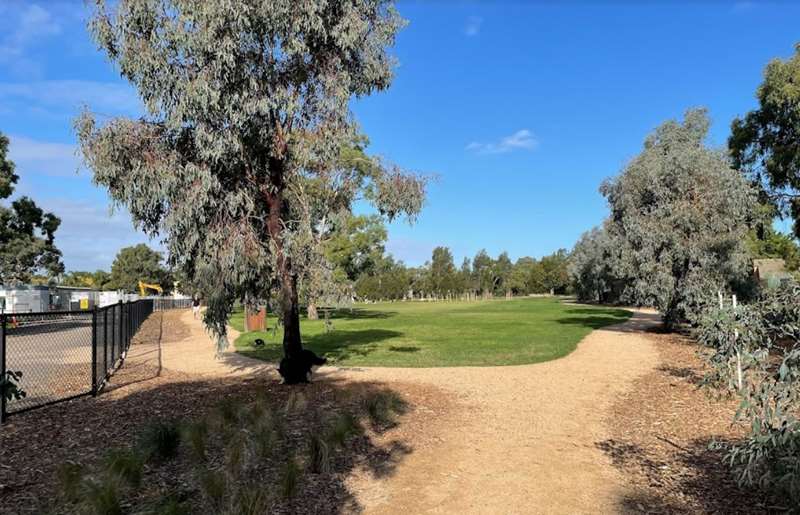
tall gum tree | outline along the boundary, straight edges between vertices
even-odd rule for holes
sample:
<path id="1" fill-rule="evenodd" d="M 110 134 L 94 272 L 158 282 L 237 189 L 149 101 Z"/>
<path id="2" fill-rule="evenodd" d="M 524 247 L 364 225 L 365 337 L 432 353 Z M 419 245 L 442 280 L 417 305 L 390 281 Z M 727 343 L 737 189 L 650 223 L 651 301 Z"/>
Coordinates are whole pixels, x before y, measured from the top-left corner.
<path id="1" fill-rule="evenodd" d="M 405 214 L 413 219 L 423 205 L 425 179 L 375 160 L 342 165 L 341 152 L 359 139 L 349 105 L 350 100 L 389 87 L 395 61 L 387 51 L 404 22 L 387 0 L 302 1 L 292 0 L 118 0 L 111 9 L 104 0 L 98 0 L 89 24 L 91 35 L 121 73 L 136 88 L 147 110 L 141 119 L 116 118 L 102 121 L 87 110 L 75 122 L 82 153 L 98 184 L 107 187 L 114 202 L 128 209 L 138 227 L 152 235 L 161 235 L 169 252 L 169 262 L 207 295 L 206 325 L 217 335 L 220 347 L 227 345 L 225 325 L 235 299 L 263 299 L 275 294 L 284 329 L 285 358 L 295 360 L 302 350 L 299 319 L 298 280 L 319 220 L 318 209 L 346 209 L 359 196 L 367 197 L 389 219 Z"/>
<path id="2" fill-rule="evenodd" d="M 696 320 L 705 302 L 714 298 L 718 290 L 728 290 L 747 278 L 748 260 L 745 237 L 754 217 L 756 198 L 754 192 L 742 174 L 732 168 L 724 152 L 707 147 L 705 143 L 710 123 L 705 109 L 688 110 L 682 122 L 668 121 L 662 124 L 645 140 L 643 150 L 625 167 L 620 175 L 605 182 L 600 188 L 610 207 L 610 216 L 605 225 L 606 237 L 611 239 L 614 250 L 612 262 L 613 275 L 624 280 L 623 302 L 658 307 L 668 327 L 686 320 Z"/>
<path id="3" fill-rule="evenodd" d="M 785 60 L 775 59 L 769 63 L 764 72 L 764 79 L 755 93 L 759 106 L 742 118 L 737 118 L 732 122 L 731 133 L 728 143 L 735 167 L 748 173 L 762 188 L 762 198 L 777 208 L 780 214 L 792 216 L 794 223 L 794 236 L 800 238 L 800 43 L 797 43 L 793 57 Z"/>

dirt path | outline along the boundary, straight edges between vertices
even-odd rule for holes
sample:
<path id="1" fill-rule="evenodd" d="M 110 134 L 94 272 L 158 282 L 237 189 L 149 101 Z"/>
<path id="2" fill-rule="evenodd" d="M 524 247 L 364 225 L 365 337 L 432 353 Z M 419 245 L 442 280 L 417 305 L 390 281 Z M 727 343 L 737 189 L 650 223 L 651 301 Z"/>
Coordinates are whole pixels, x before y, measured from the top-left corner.
<path id="1" fill-rule="evenodd" d="M 630 320 L 622 324 L 593 332 L 583 340 L 575 351 L 563 359 L 535 365 L 505 367 L 418 369 L 367 368 L 363 369 L 323 369 L 320 374 L 327 379 L 371 380 L 430 384 L 453 394 L 457 409 L 425 429 L 439 444 L 411 452 L 399 465 L 393 476 L 381 480 L 361 473 L 350 484 L 367 513 L 607 513 L 621 511 L 626 482 L 597 444 L 608 438 L 610 431 L 604 420 L 616 397 L 629 388 L 635 379 L 654 369 L 658 362 L 658 352 L 642 331 L 657 322 L 656 315 L 638 311 Z"/>
<path id="2" fill-rule="evenodd" d="M 423 421 L 425 445 L 411 437 L 406 443 L 411 448 L 388 477 L 378 477 L 364 470 L 351 475 L 348 486 L 366 513 L 482 513 L 608 513 L 622 511 L 626 490 L 625 480 L 599 445 L 613 434 L 607 420 L 613 404 L 638 378 L 655 369 L 659 361 L 657 349 L 643 331 L 658 322 L 657 315 L 639 311 L 626 323 L 591 332 L 573 353 L 559 360 L 527 366 L 431 368 L 427 369 L 322 367 L 315 375 L 315 381 L 376 381 L 401 390 L 403 385 L 414 384 L 433 387 L 447 396 L 448 411 Z M 138 363 L 147 355 L 151 362 L 157 358 L 164 369 L 192 375 L 215 376 L 274 373 L 274 365 L 237 355 L 231 347 L 220 359 L 215 359 L 213 343 L 200 323 L 188 312 L 170 318 L 170 335 L 158 349 L 138 346 L 139 358 L 129 357 L 129 362 Z"/>
<path id="3" fill-rule="evenodd" d="M 193 317 L 191 310 L 180 310 L 153 315 L 163 317 L 159 328 L 164 334 L 145 339 L 138 344 L 131 346 L 125 365 L 126 372 L 130 375 L 131 369 L 164 370 L 192 376 L 215 377 L 270 373 L 276 375 L 274 365 L 236 353 L 232 343 L 239 336 L 239 332 L 228 326 L 230 345 L 220 358 L 216 357 L 215 345 L 200 320 Z M 112 383 L 116 380 L 112 376 Z"/>

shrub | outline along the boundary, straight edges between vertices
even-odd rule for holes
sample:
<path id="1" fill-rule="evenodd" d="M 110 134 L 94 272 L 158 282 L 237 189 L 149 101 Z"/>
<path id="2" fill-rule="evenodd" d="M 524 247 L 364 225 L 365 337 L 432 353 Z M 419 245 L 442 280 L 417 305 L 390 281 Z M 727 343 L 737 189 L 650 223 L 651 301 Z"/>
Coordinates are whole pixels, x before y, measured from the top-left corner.
<path id="1" fill-rule="evenodd" d="M 238 490 L 231 509 L 229 510 L 230 515 L 262 515 L 269 512 L 270 498 L 265 490 L 264 485 L 256 482 L 250 482 L 242 485 Z"/>
<path id="2" fill-rule="evenodd" d="M 329 441 L 336 445 L 343 446 L 349 436 L 358 434 L 362 431 L 358 419 L 351 413 L 343 413 L 337 416 L 329 432 Z"/>
<path id="3" fill-rule="evenodd" d="M 144 459 L 140 454 L 134 451 L 125 449 L 113 449 L 106 454 L 104 461 L 104 468 L 107 473 L 118 478 L 133 487 L 138 487 L 141 482 Z"/>
<path id="4" fill-rule="evenodd" d="M 208 423 L 204 420 L 199 420 L 201 421 L 189 423 L 183 426 L 182 436 L 193 458 L 198 461 L 203 461 L 206 457 L 206 450 L 208 434 Z"/>
<path id="5" fill-rule="evenodd" d="M 77 501 L 80 496 L 85 470 L 83 466 L 75 462 L 67 461 L 59 466 L 56 473 L 58 488 L 62 497 L 68 501 L 73 502 Z"/>
<path id="6" fill-rule="evenodd" d="M 148 459 L 168 460 L 176 456 L 180 445 L 181 437 L 180 430 L 178 424 L 174 422 L 159 421 L 151 424 L 145 428 L 140 436 L 138 443 L 138 447 Z"/>
<path id="7" fill-rule="evenodd" d="M 309 464 L 311 472 L 319 474 L 322 473 L 330 473 L 331 467 L 330 449 L 328 444 L 321 436 L 313 434 L 309 436 L 308 450 L 309 456 Z"/>
<path id="8" fill-rule="evenodd" d="M 301 472 L 301 470 L 294 458 L 291 455 L 284 465 L 280 477 L 280 486 L 283 497 L 288 499 L 294 497 Z"/>
<path id="9" fill-rule="evenodd" d="M 215 470 L 203 468 L 199 473 L 198 478 L 202 492 L 210 504 L 216 508 L 220 508 L 227 492 L 227 482 L 223 473 Z"/>
<path id="10" fill-rule="evenodd" d="M 394 423 L 395 415 L 405 413 L 407 409 L 407 403 L 396 393 L 388 390 L 372 394 L 367 397 L 364 402 L 367 413 L 373 425 L 380 426 L 384 426 Z"/>
<path id="11" fill-rule="evenodd" d="M 740 485 L 767 487 L 791 502 L 793 507 L 800 508 L 800 421 L 795 417 L 800 409 L 800 286 L 792 284 L 766 290 L 756 302 L 747 306 L 710 310 L 698 329 L 698 339 L 715 350 L 709 359 L 714 371 L 709 375 L 709 383 L 722 384 L 738 392 L 741 402 L 735 418 L 745 423 L 750 430 L 743 443 L 729 447 L 725 461 L 735 469 Z"/>
<path id="12" fill-rule="evenodd" d="M 111 476 L 107 476 L 99 481 L 85 481 L 84 486 L 83 499 L 88 508 L 96 515 L 121 515 L 123 512 L 120 496 L 119 485 L 116 478 Z"/>
<path id="13" fill-rule="evenodd" d="M 191 510 L 187 503 L 181 501 L 173 496 L 169 496 L 160 503 L 156 508 L 151 511 L 151 515 L 191 515 Z"/>

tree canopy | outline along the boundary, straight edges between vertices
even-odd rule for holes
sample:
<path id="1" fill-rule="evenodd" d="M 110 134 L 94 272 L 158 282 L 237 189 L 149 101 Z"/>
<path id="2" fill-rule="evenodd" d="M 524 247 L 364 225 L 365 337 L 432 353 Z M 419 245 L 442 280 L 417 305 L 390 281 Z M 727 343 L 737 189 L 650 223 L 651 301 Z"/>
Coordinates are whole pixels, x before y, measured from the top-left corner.
<path id="1" fill-rule="evenodd" d="M 633 303 L 658 307 L 668 325 L 695 317 L 700 311 L 699 306 L 719 290 L 727 291 L 735 283 L 748 277 L 749 261 L 744 241 L 755 211 L 756 201 L 754 191 L 740 173 L 732 169 L 726 155 L 704 145 L 710 123 L 704 109 L 687 111 L 683 122 L 667 121 L 645 140 L 644 149 L 618 176 L 605 182 L 600 189 L 608 201 L 611 212 L 606 228 L 618 255 L 614 265 L 616 274 L 626 280 L 622 299 Z"/>
<path id="2" fill-rule="evenodd" d="M 361 195 L 375 203 L 380 213 L 390 218 L 403 214 L 413 217 L 422 207 L 425 180 L 371 158 L 367 167 L 342 158 L 342 152 L 359 140 L 349 105 L 350 99 L 389 87 L 395 62 L 387 51 L 403 22 L 389 1 L 298 2 L 283 0 L 243 0 L 239 2 L 205 2 L 186 0 L 119 0 L 112 11 L 100 0 L 90 24 L 94 39 L 138 91 L 148 111 L 140 120 L 117 118 L 102 123 L 87 111 L 76 122 L 81 149 L 97 183 L 106 186 L 114 200 L 128 208 L 137 224 L 147 232 L 163 236 L 171 261 L 194 284 L 202 284 L 209 302 L 205 320 L 224 346 L 226 320 L 236 299 L 269 297 L 275 291 L 284 328 L 284 350 L 288 360 L 301 353 L 298 280 L 315 239 L 316 209 L 344 211 Z"/>
<path id="3" fill-rule="evenodd" d="M 794 228 L 795 235 L 800 237 L 800 43 L 794 55 L 787 60 L 775 59 L 768 64 L 764 73 L 764 79 L 756 93 L 759 106 L 742 118 L 736 118 L 732 123 L 729 145 L 735 167 L 747 172 L 763 187 L 767 197 L 780 211 L 793 217 L 795 221 Z"/>
<path id="4" fill-rule="evenodd" d="M 111 274 L 104 286 L 114 289 L 123 290 L 130 293 L 138 292 L 138 282 L 142 281 L 146 283 L 160 285 L 166 293 L 171 291 L 173 286 L 173 279 L 171 274 L 162 264 L 163 257 L 160 253 L 151 249 L 144 244 L 121 248 L 112 264 Z M 95 286 L 94 279 L 104 279 L 94 274 L 91 278 L 91 286 Z"/>
<path id="5" fill-rule="evenodd" d="M 45 212 L 29 198 L 24 196 L 12 201 L 10 208 L 0 204 L 0 284 L 29 283 L 35 274 L 44 273 L 49 277 L 54 277 L 63 272 L 64 268 L 61 259 L 61 253 L 54 244 L 55 233 L 61 222 L 54 214 Z M 15 165 L 7 156 L 9 141 L 7 137 L 0 133 L 0 201 L 10 198 L 19 179 L 15 171 Z"/>

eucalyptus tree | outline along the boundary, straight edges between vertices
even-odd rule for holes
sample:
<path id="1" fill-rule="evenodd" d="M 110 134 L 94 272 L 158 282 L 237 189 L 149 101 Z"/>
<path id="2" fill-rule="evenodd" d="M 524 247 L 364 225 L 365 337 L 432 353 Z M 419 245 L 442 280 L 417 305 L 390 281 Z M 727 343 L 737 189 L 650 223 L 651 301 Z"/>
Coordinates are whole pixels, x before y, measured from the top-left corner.
<path id="1" fill-rule="evenodd" d="M 576 294 L 579 300 L 604 303 L 618 301 L 619 285 L 622 281 L 615 273 L 615 267 L 617 259 L 616 244 L 602 225 L 584 233 L 575 245 L 570 255 L 568 273 Z"/>
<path id="2" fill-rule="evenodd" d="M 441 298 L 454 291 L 456 286 L 456 276 L 457 272 L 454 263 L 452 254 L 449 248 L 440 246 L 433 249 L 430 265 L 427 271 L 428 278 L 429 290 L 437 296 Z"/>
<path id="3" fill-rule="evenodd" d="M 763 82 L 758 88 L 756 94 L 759 106 L 744 117 L 733 120 L 729 144 L 735 167 L 749 173 L 761 185 L 766 196 L 781 212 L 794 218 L 794 234 L 800 238 L 800 85 L 800 44 L 798 44 L 794 55 L 786 60 L 776 59 L 770 62 L 765 69 Z"/>
<path id="4" fill-rule="evenodd" d="M 349 105 L 350 100 L 390 86 L 394 62 L 388 50 L 403 22 L 388 0 L 351 0 L 332 2 L 297 2 L 293 0 L 120 0 L 111 7 L 99 0 L 88 26 L 96 42 L 138 92 L 147 111 L 141 119 L 116 118 L 104 121 L 87 111 L 75 121 L 81 149 L 96 182 L 107 187 L 113 200 L 127 208 L 138 226 L 148 233 L 162 235 L 171 262 L 192 284 L 202 285 L 209 303 L 204 322 L 225 347 L 225 325 L 235 299 L 264 298 L 275 292 L 284 330 L 283 346 L 286 359 L 294 363 L 302 350 L 299 320 L 298 281 L 318 218 L 313 210 L 321 205 L 327 210 L 331 202 L 344 209 L 361 193 L 376 204 L 380 213 L 390 218 L 405 214 L 413 218 L 422 207 L 425 180 L 372 159 L 366 175 L 357 167 L 341 167 L 341 151 L 358 138 Z"/>
<path id="5" fill-rule="evenodd" d="M 704 299 L 730 287 L 747 274 L 747 253 L 744 240 L 757 203 L 754 191 L 743 175 L 732 169 L 726 155 L 704 145 L 710 123 L 704 109 L 687 111 L 682 123 L 671 121 L 663 123 L 645 141 L 643 151 L 630 162 L 618 177 L 606 181 L 600 188 L 610 204 L 611 213 L 606 228 L 619 250 L 618 273 L 627 279 L 624 300 L 643 305 L 655 306 L 660 310 L 668 326 L 685 319 L 696 319 Z"/>
<path id="6" fill-rule="evenodd" d="M 494 288 L 494 277 L 493 270 L 494 260 L 488 254 L 485 249 L 481 249 L 474 257 L 472 263 L 472 270 L 473 282 L 477 292 L 485 297 L 491 296 Z"/>

